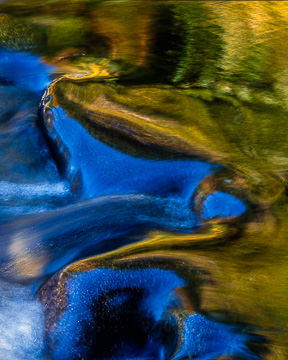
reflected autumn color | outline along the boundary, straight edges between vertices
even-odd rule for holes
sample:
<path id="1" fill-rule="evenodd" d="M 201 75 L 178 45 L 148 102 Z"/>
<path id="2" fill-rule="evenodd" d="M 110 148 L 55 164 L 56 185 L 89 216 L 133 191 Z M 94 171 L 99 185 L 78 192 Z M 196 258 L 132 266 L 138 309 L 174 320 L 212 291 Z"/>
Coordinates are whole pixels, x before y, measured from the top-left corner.
<path id="1" fill-rule="evenodd" d="M 286 360 L 288 356 L 287 254 L 288 94 L 288 1 L 172 1 L 20 0 L 0 0 L 0 250 L 1 291 L 0 322 L 4 329 L 0 337 L 0 356 L 13 360 L 42 359 L 147 359 L 245 359 Z"/>

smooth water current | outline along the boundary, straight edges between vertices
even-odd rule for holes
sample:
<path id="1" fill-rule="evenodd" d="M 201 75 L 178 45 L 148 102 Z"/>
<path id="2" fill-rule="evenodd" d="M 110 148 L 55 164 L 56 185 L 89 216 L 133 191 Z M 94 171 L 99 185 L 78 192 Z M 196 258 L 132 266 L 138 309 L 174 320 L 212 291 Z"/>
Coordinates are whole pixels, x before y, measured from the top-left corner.
<path id="1" fill-rule="evenodd" d="M 55 360 L 98 359 L 130 360 L 241 359 L 286 360 L 288 356 L 288 234 L 287 230 L 288 202 L 287 182 L 288 166 L 288 1 L 249 1 L 61 0 L 31 1 L 5 0 L 0 4 L 0 360 Z"/>

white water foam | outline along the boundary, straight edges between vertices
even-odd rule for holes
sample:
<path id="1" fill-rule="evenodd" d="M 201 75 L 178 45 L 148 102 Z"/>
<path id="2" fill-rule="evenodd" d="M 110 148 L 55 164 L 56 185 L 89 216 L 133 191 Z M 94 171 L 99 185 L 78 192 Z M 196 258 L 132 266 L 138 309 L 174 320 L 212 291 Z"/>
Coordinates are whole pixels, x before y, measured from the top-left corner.
<path id="1" fill-rule="evenodd" d="M 70 188 L 69 184 L 65 182 L 49 183 L 20 184 L 4 181 L 0 181 L 0 201 L 8 201 L 15 198 L 19 198 L 23 200 L 29 199 L 33 199 L 39 197 L 39 198 L 43 197 L 43 198 L 52 196 L 57 197 L 64 197 L 70 194 Z"/>
<path id="2" fill-rule="evenodd" d="M 43 358 L 44 316 L 41 304 L 34 298 L 31 288 L 21 285 L 11 284 L 0 280 L 0 359 L 11 360 L 38 360 Z"/>

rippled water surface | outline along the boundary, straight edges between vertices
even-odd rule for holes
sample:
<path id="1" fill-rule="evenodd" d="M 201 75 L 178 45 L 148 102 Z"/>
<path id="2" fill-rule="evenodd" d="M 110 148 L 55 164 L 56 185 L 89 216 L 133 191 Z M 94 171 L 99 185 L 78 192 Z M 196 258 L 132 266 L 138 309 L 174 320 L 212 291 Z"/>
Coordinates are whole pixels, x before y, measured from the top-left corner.
<path id="1" fill-rule="evenodd" d="M 105 359 L 130 360 L 241 359 L 286 360 L 288 356 L 288 231 L 287 175 L 288 171 L 288 1 L 254 1 L 60 0 L 0 1 L 0 344 L 0 360 L 76 360 Z"/>

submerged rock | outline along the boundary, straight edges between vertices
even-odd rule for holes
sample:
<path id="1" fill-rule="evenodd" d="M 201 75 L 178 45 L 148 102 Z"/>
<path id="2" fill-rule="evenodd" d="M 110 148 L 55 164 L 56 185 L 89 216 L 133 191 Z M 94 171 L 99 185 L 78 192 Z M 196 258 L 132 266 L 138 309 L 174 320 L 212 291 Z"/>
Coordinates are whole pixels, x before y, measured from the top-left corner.
<path id="1" fill-rule="evenodd" d="M 82 199 L 111 194 L 148 193 L 152 195 L 181 197 L 186 199 L 190 199 L 196 187 L 202 179 L 213 172 L 217 166 L 207 162 L 192 160 L 167 160 L 142 158 L 125 153 L 103 143 L 88 132 L 86 126 L 80 123 L 77 119 L 70 117 L 64 109 L 58 106 L 52 106 L 48 103 L 44 108 L 44 122 L 48 136 L 52 141 L 56 154 L 56 159 L 62 162 L 65 175 L 71 182 L 75 192 Z M 132 124 L 127 124 L 124 131 L 131 133 L 132 141 L 135 133 Z M 116 118 L 113 127 L 122 129 L 124 125 Z M 121 135 L 116 131 L 114 135 L 116 144 L 118 135 L 121 142 Z M 97 124 L 95 124 L 95 131 L 97 131 Z M 138 138 L 140 145 L 142 141 Z"/>
<path id="2" fill-rule="evenodd" d="M 207 161 L 195 159 L 195 150 L 185 135 L 178 133 L 177 121 L 168 117 L 160 118 L 156 115 L 144 116 L 142 111 L 137 112 L 109 98 L 111 88 L 102 83 L 93 82 L 86 84 L 84 80 L 73 81 L 63 78 L 51 84 L 43 97 L 41 105 L 41 113 L 45 131 L 52 145 L 58 164 L 70 182 L 75 195 L 81 200 L 106 195 L 143 194 L 181 200 L 184 206 L 193 205 L 192 199 L 200 183 L 207 177 L 216 173 L 220 166 Z M 246 206 L 239 200 L 222 192 L 218 192 L 216 196 L 218 203 L 225 201 L 226 209 L 217 211 L 217 206 L 213 205 L 213 199 L 206 202 L 205 207 L 214 206 L 212 213 L 206 211 L 205 219 L 217 216 L 226 217 L 240 216 L 246 210 Z M 124 86 L 121 91 L 126 92 Z"/>
<path id="3" fill-rule="evenodd" d="M 148 256 L 143 263 L 136 259 L 129 261 L 116 261 L 107 268 L 107 264 L 102 267 L 97 261 L 92 265 L 85 266 L 84 262 L 76 263 L 56 275 L 40 288 L 38 295 L 45 307 L 46 325 L 46 335 L 49 357 L 54 360 L 89 359 L 181 359 L 185 358 L 210 359 L 223 356 L 250 359 L 261 359 L 246 346 L 251 341 L 261 340 L 245 332 L 245 326 L 230 325 L 210 320 L 196 311 L 199 301 L 196 281 L 192 282 L 194 270 L 186 268 L 185 262 L 161 262 L 161 258 L 151 260 Z M 194 299 L 187 293 L 193 288 Z"/>

